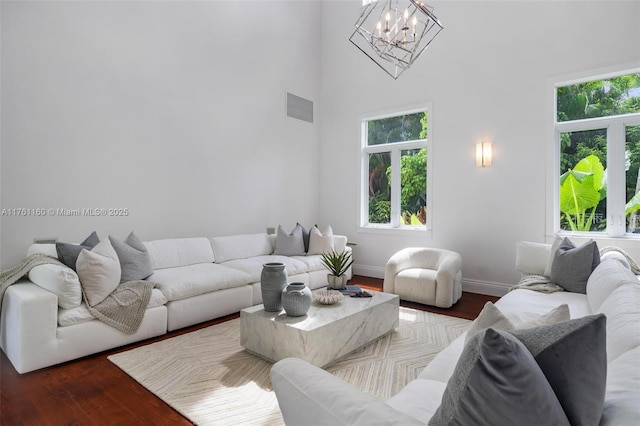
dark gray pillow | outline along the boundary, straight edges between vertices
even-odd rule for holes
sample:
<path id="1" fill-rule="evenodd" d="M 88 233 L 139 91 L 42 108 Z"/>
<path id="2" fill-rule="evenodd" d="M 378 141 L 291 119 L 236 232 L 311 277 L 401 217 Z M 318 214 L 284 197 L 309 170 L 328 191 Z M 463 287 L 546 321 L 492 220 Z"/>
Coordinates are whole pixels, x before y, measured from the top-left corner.
<path id="1" fill-rule="evenodd" d="M 300 226 L 302 230 L 304 246 L 304 252 L 308 252 L 309 247 L 310 233 L 310 229 L 306 229 L 304 226 L 297 222 L 297 226 Z"/>
<path id="2" fill-rule="evenodd" d="M 153 272 L 151 259 L 147 249 L 143 242 L 139 239 L 133 231 L 132 231 L 123 243 L 109 235 L 109 239 L 118 256 L 121 267 L 121 283 L 137 280 L 141 280 L 150 276 Z"/>
<path id="3" fill-rule="evenodd" d="M 570 424 L 545 376 L 529 351 L 520 341 L 507 333 L 490 328 L 477 333 L 466 345 L 444 392 L 441 404 L 429 422 L 429 425 L 502 425 L 539 426 L 544 415 L 544 425 L 566 425 Z"/>
<path id="4" fill-rule="evenodd" d="M 572 425 L 598 425 L 603 412 L 605 394 L 607 365 L 606 342 L 606 316 L 599 314 L 529 329 L 509 331 L 528 348 L 543 372 L 562 406 L 564 411 Z"/>
<path id="5" fill-rule="evenodd" d="M 63 243 L 57 242 L 56 245 L 56 250 L 58 258 L 61 262 L 75 271 L 77 259 L 80 253 L 84 249 L 90 250 L 94 247 L 101 241 L 94 230 L 82 243 L 78 244 Z"/>
<path id="6" fill-rule="evenodd" d="M 550 278 L 551 282 L 563 287 L 566 291 L 586 294 L 586 287 L 588 279 L 591 273 L 600 262 L 599 250 L 596 242 L 592 240 L 577 248 L 568 238 L 564 238 L 558 247 L 554 255 L 551 268 L 551 274 Z"/>

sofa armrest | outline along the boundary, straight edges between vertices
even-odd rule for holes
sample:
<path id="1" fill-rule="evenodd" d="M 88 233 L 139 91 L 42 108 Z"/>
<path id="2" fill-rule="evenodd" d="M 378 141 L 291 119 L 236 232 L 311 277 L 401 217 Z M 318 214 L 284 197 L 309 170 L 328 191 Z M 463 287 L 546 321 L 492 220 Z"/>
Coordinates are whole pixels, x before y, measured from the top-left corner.
<path id="1" fill-rule="evenodd" d="M 40 358 L 45 357 L 47 352 L 55 349 L 57 324 L 58 302 L 56 295 L 27 280 L 22 280 L 7 289 L 3 297 L 0 324 L 0 345 L 11 362 L 20 374 L 40 367 Z"/>
<path id="2" fill-rule="evenodd" d="M 275 363 L 271 370 L 271 379 L 285 423 L 290 426 L 312 424 L 320 426 L 329 425 L 425 425 L 416 419 L 395 409 L 371 396 L 354 388 L 342 380 L 319 368 L 303 360 L 296 358 L 287 358 Z"/>
<path id="3" fill-rule="evenodd" d="M 439 307 L 446 308 L 450 307 L 459 299 L 461 292 L 461 273 L 462 259 L 460 254 L 456 252 L 444 252 L 441 257 L 438 266 L 436 274 L 436 280 L 438 284 L 436 288 L 435 305 Z"/>

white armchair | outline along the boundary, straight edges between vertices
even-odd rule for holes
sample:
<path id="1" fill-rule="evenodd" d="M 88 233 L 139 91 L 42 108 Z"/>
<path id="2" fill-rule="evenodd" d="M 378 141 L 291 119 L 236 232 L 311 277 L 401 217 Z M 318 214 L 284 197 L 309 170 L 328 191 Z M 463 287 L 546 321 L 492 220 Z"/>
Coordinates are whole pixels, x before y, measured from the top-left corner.
<path id="1" fill-rule="evenodd" d="M 393 255 L 387 263 L 382 291 L 399 295 L 400 299 L 444 308 L 448 308 L 458 301 L 462 295 L 461 278 L 461 254 L 452 251 L 443 249 L 417 247 L 409 247 L 401 250 Z"/>

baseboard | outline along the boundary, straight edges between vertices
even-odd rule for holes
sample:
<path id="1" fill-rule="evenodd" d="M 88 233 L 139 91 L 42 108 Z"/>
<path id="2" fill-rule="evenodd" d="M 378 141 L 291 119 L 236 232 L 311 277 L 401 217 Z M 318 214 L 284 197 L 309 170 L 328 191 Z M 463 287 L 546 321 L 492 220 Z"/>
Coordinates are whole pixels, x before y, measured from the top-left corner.
<path id="1" fill-rule="evenodd" d="M 507 293 L 511 285 L 470 279 L 465 279 L 463 276 L 462 283 L 463 291 L 500 297 Z M 353 264 L 353 274 L 373 278 L 384 279 L 385 268 L 368 265 L 359 265 Z"/>
<path id="2" fill-rule="evenodd" d="M 500 297 L 506 294 L 511 286 L 511 285 L 499 283 L 483 281 L 478 280 L 466 279 L 463 276 L 462 283 L 462 288 L 464 292 L 476 293 L 481 294 L 495 296 Z"/>
<path id="3" fill-rule="evenodd" d="M 356 275 L 381 279 L 384 279 L 385 268 L 367 265 L 358 265 L 354 264 L 352 268 L 353 268 L 353 273 Z"/>

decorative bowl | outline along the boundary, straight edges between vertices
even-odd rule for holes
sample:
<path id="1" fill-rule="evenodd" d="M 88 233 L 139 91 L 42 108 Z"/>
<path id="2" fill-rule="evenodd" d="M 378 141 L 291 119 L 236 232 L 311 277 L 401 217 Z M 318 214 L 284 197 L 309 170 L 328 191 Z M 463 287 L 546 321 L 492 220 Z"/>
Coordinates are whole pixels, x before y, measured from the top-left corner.
<path id="1" fill-rule="evenodd" d="M 343 295 L 340 291 L 325 289 L 314 292 L 314 299 L 322 304 L 329 305 L 337 303 L 343 299 Z"/>

